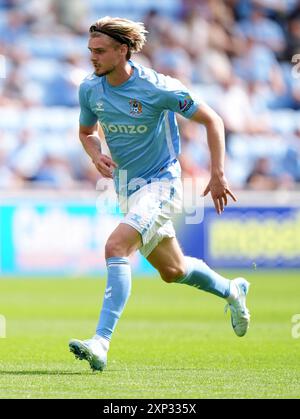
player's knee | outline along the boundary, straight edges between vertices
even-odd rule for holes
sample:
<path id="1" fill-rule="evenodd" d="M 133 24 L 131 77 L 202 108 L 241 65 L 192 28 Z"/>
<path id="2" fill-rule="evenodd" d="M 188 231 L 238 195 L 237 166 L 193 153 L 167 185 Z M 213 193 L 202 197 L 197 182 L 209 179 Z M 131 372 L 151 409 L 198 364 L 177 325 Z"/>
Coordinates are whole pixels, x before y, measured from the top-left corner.
<path id="1" fill-rule="evenodd" d="M 174 282 L 185 275 L 186 273 L 185 267 L 181 266 L 167 266 L 159 270 L 161 278 L 165 281 L 165 282 L 170 283 Z"/>
<path id="2" fill-rule="evenodd" d="M 107 259 L 111 257 L 125 257 L 129 256 L 127 254 L 126 247 L 119 241 L 113 238 L 114 239 L 108 239 L 108 240 L 105 246 L 105 258 Z"/>

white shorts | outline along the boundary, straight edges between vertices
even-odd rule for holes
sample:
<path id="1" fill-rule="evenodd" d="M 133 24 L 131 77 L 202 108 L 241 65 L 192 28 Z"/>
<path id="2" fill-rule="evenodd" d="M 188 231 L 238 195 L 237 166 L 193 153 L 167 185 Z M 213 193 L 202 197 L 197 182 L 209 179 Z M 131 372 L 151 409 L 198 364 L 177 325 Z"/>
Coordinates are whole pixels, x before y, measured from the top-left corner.
<path id="1" fill-rule="evenodd" d="M 122 212 L 127 213 L 121 223 L 125 223 L 133 227 L 141 234 L 142 240 L 142 245 L 139 250 L 144 257 L 147 257 L 162 240 L 167 237 L 171 238 L 176 236 L 175 230 L 173 224 L 174 215 L 181 213 L 182 205 L 182 183 L 180 178 L 169 179 L 153 182 L 144 186 L 130 196 L 127 201 L 120 199 L 120 205 Z"/>

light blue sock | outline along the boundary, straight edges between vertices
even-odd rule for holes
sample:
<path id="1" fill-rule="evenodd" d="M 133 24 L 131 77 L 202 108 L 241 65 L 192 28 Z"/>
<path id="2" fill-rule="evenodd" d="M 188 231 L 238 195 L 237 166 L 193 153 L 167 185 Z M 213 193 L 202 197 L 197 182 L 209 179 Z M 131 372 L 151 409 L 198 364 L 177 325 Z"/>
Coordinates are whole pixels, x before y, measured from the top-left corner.
<path id="1" fill-rule="evenodd" d="M 223 298 L 228 298 L 230 291 L 230 281 L 217 273 L 208 267 L 202 260 L 186 256 L 185 255 L 185 259 L 187 268 L 187 274 L 183 277 L 180 278 L 175 282 L 189 285 L 213 294 Z"/>
<path id="2" fill-rule="evenodd" d="M 106 260 L 108 272 L 107 283 L 102 308 L 96 331 L 96 334 L 103 337 L 108 340 L 110 340 L 117 323 L 122 313 L 131 291 L 131 271 L 128 258 L 124 257 L 111 257 Z"/>

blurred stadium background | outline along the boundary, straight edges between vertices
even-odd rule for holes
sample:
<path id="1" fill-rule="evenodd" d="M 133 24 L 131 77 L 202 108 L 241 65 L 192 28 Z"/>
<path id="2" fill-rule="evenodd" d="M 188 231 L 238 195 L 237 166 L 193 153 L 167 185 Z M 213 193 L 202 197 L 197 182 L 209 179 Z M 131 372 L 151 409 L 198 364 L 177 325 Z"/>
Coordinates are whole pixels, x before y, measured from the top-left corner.
<path id="1" fill-rule="evenodd" d="M 144 21 L 149 32 L 148 41 L 142 53 L 134 59 L 159 71 L 178 78 L 215 109 L 224 119 L 226 130 L 227 160 L 227 177 L 239 197 L 239 204 L 233 206 L 219 219 L 213 215 L 208 199 L 205 222 L 200 225 L 185 226 L 179 219 L 179 237 L 187 253 L 203 257 L 215 267 L 287 266 L 300 267 L 300 229 L 299 197 L 300 175 L 300 13 L 300 2 L 295 0 L 143 0 L 128 3 L 121 0 L 44 0 L 0 0 L 0 53 L 1 57 L 0 100 L 0 271 L 5 274 L 64 273 L 97 273 L 104 269 L 103 245 L 107 236 L 119 219 L 118 215 L 104 214 L 100 211 L 102 196 L 96 189 L 98 174 L 83 151 L 78 139 L 78 85 L 91 70 L 87 45 L 87 30 L 91 22 L 104 15 L 121 16 Z M 204 185 L 209 175 L 209 158 L 207 150 L 205 129 L 190 121 L 178 117 L 182 138 L 181 160 L 184 178 L 201 178 Z M 137 254 L 134 263 L 138 273 L 152 272 Z"/>

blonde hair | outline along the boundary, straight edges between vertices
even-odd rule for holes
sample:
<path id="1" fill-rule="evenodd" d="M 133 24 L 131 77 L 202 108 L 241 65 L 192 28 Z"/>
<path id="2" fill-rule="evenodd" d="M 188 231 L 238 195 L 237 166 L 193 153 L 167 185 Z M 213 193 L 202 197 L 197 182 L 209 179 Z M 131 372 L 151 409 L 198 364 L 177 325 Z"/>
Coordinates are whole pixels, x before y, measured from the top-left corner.
<path id="1" fill-rule="evenodd" d="M 100 36 L 101 34 L 105 34 L 109 36 L 119 43 L 128 45 L 128 50 L 126 58 L 130 59 L 132 53 L 136 53 L 140 51 L 143 47 L 146 41 L 146 35 L 147 31 L 144 26 L 143 22 L 136 22 L 123 18 L 114 17 L 107 16 L 98 20 L 90 27 L 89 32 L 92 37 Z"/>

